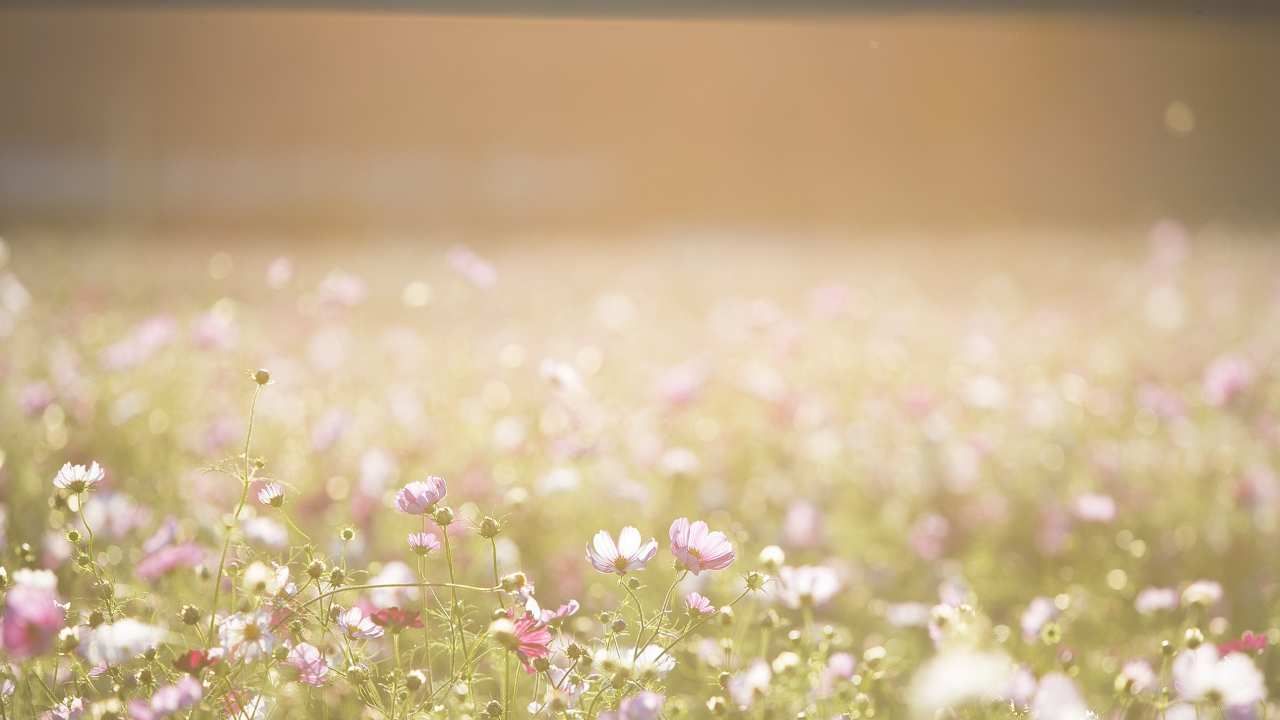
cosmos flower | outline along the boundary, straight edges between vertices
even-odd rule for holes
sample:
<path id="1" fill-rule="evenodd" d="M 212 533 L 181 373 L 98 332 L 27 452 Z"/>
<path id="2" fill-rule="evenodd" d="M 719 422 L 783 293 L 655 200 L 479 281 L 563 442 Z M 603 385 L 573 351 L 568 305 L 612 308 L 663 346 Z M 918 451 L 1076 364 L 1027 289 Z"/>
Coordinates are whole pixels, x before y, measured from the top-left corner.
<path id="1" fill-rule="evenodd" d="M 278 508 L 283 505 L 285 497 L 285 490 L 283 486 L 276 482 L 266 482 L 259 490 L 257 494 L 258 501 L 263 505 Z"/>
<path id="2" fill-rule="evenodd" d="M 54 478 L 53 483 L 57 488 L 78 494 L 90 490 L 104 479 L 105 473 L 96 461 L 87 466 L 78 464 L 65 463 Z"/>
<path id="3" fill-rule="evenodd" d="M 203 687 L 201 682 L 188 674 L 179 679 L 176 683 L 158 688 L 153 694 L 150 700 L 134 700 L 130 702 L 129 711 L 131 720 L 159 720 L 170 717 L 179 712 L 193 707 L 203 698 Z"/>
<path id="4" fill-rule="evenodd" d="M 41 720 L 78 720 L 84 716 L 86 706 L 82 698 L 78 697 L 66 698 L 41 715 Z"/>
<path id="5" fill-rule="evenodd" d="M 629 648 L 601 648 L 594 654 L 594 662 L 609 670 L 626 669 L 641 675 L 664 676 L 676 667 L 676 659 L 660 645 L 648 644 L 638 654 Z"/>
<path id="6" fill-rule="evenodd" d="M 663 707 L 666 699 L 663 695 L 649 691 L 643 691 L 635 695 L 630 696 L 622 700 L 617 710 L 603 713 L 599 716 L 601 720 L 658 720 L 661 716 Z"/>
<path id="7" fill-rule="evenodd" d="M 735 558 L 734 550 L 724 533 L 717 531 L 711 532 L 704 521 L 696 521 L 691 524 L 687 518 L 679 518 L 672 523 L 669 530 L 670 550 L 684 568 L 697 575 L 706 570 L 720 570 L 728 567 Z"/>
<path id="8" fill-rule="evenodd" d="M 1060 673 L 1050 673 L 1040 679 L 1032 704 L 1032 716 L 1040 720 L 1091 720 L 1097 717 L 1088 708 L 1074 683 L 1067 675 Z"/>
<path id="9" fill-rule="evenodd" d="M 598 531 L 586 549 L 586 557 L 593 567 L 601 573 L 614 573 L 621 575 L 641 570 L 657 553 L 657 542 L 652 538 L 642 544 L 641 534 L 635 527 L 627 526 L 621 531 L 616 544 L 610 534 L 605 530 Z"/>
<path id="10" fill-rule="evenodd" d="M 116 666 L 129 661 L 164 642 L 169 635 L 165 629 L 144 623 L 132 618 L 125 618 L 112 623 L 102 624 L 82 634 L 79 646 L 79 653 L 91 666 Z"/>
<path id="11" fill-rule="evenodd" d="M 1210 700 L 1220 702 L 1228 708 L 1254 705 L 1266 698 L 1265 679 L 1249 657 L 1240 653 L 1232 653 L 1221 657 L 1217 648 L 1206 643 L 1193 650 L 1184 650 L 1175 657 L 1172 666 L 1174 686 L 1182 699 L 1191 702 Z"/>
<path id="12" fill-rule="evenodd" d="M 716 609 L 709 599 L 697 592 L 691 592 L 685 597 L 684 601 L 687 611 L 691 616 L 704 617 L 715 613 Z"/>
<path id="13" fill-rule="evenodd" d="M 437 476 L 430 476 L 424 481 L 416 481 L 408 483 L 396 495 L 396 505 L 399 510 L 409 515 L 427 515 L 433 511 L 436 504 L 440 502 L 446 495 L 447 487 L 444 479 Z"/>
<path id="14" fill-rule="evenodd" d="M 298 671 L 298 681 L 303 684 L 315 687 L 321 686 L 325 683 L 329 668 L 323 654 L 315 646 L 302 642 L 290 649 L 286 662 Z"/>
<path id="15" fill-rule="evenodd" d="M 358 606 L 354 606 L 341 613 L 338 617 L 338 624 L 348 638 L 362 640 L 375 639 L 383 635 L 383 628 L 379 626 Z"/>
<path id="16" fill-rule="evenodd" d="M 527 673 L 532 674 L 536 671 L 532 664 L 535 659 L 548 657 L 550 653 L 551 632 L 538 618 L 526 612 L 517 616 L 515 607 L 507 609 L 505 617 L 501 617 L 490 626 L 490 632 L 498 642 L 517 655 Z"/>
<path id="17" fill-rule="evenodd" d="M 1058 609 L 1050 598 L 1042 596 L 1036 596 L 1030 603 L 1021 616 L 1020 623 L 1024 641 L 1031 642 L 1037 638 L 1045 624 L 1058 615 Z"/>
<path id="18" fill-rule="evenodd" d="M 417 555 L 424 556 L 432 552 L 440 549 L 441 543 L 436 534 L 423 531 L 409 533 L 407 539 L 410 549 Z"/>
<path id="19" fill-rule="evenodd" d="M 247 593 L 274 596 L 285 590 L 288 585 L 290 573 L 287 565 L 277 565 L 272 567 L 260 562 L 254 562 L 246 568 L 242 577 L 242 587 Z"/>
<path id="20" fill-rule="evenodd" d="M 1182 606 L 1190 606 L 1197 605 L 1207 607 L 1217 604 L 1222 598 L 1223 592 L 1222 587 L 1218 582 L 1206 580 L 1199 580 L 1190 584 L 1182 593 Z"/>
<path id="21" fill-rule="evenodd" d="M 376 610 L 370 617 L 373 623 L 378 626 L 396 633 L 408 628 L 420 628 L 424 626 L 420 616 L 415 612 L 411 612 L 395 606 Z"/>
<path id="22" fill-rule="evenodd" d="M 1150 615 L 1163 610 L 1172 610 L 1178 606 L 1179 598 L 1178 594 L 1173 588 L 1149 587 L 1139 592 L 1134 601 L 1136 611 L 1143 615 Z"/>
<path id="23" fill-rule="evenodd" d="M 4 596 L 4 616 L 0 623 L 0 643 L 8 656 L 20 660 L 42 654 L 49 650 L 55 638 L 65 623 L 65 611 L 56 592 L 56 577 L 46 571 L 19 571 L 14 574 L 13 585 Z"/>
<path id="24" fill-rule="evenodd" d="M 219 625 L 219 639 L 221 645 L 230 657 L 250 661 L 267 656 L 274 647 L 276 640 L 271 630 L 272 626 L 270 614 L 262 612 L 248 614 L 237 613 L 225 618 Z"/>
<path id="25" fill-rule="evenodd" d="M 765 696 L 769 691 L 772 680 L 772 672 L 768 663 L 762 659 L 757 659 L 745 670 L 734 674 L 729 678 L 727 689 L 730 697 L 739 708 L 750 708 L 754 701 Z"/>
<path id="26" fill-rule="evenodd" d="M 173 664 L 176 669 L 191 675 L 198 675 L 204 669 L 217 663 L 221 660 L 221 648 L 214 648 L 213 650 L 193 649 L 179 655 Z"/>
<path id="27" fill-rule="evenodd" d="M 797 567 L 785 566 L 779 570 L 778 582 L 779 596 L 784 605 L 795 610 L 804 606 L 821 606 L 830 600 L 840 588 L 840 581 L 835 571 L 824 566 L 801 566 Z"/>
<path id="28" fill-rule="evenodd" d="M 908 692 L 909 701 L 916 717 L 934 717 L 948 709 L 971 702 L 993 701 L 1001 698 L 1009 686 L 1013 673 L 1013 664 L 1008 657 L 1000 653 L 963 650 L 951 650 L 938 655 L 920 667 L 911 680 Z"/>
<path id="29" fill-rule="evenodd" d="M 1133 693 L 1143 693 L 1156 687 L 1157 676 L 1150 663 L 1144 660 L 1131 660 L 1122 667 L 1120 674 L 1122 685 Z"/>
<path id="30" fill-rule="evenodd" d="M 571 599 L 554 610 L 541 609 L 535 614 L 539 617 L 541 624 L 548 625 L 558 622 L 576 614 L 580 608 L 579 601 Z"/>

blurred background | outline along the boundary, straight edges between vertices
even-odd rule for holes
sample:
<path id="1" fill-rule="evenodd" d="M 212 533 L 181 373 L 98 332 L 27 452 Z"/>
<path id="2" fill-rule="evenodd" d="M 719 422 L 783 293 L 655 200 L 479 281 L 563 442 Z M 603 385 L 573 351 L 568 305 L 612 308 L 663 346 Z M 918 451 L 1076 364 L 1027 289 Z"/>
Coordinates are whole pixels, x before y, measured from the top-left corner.
<path id="1" fill-rule="evenodd" d="M 1222 4 L 1203 9 L 1055 4 L 1037 12 L 971 4 L 963 12 L 916 2 L 891 13 L 880 9 L 776 15 L 724 12 L 687 17 L 459 17 L 407 12 L 319 9 L 30 7 L 0 11 L 0 231 L 20 242 L 23 229 L 149 232 L 447 234 L 469 237 L 546 233 L 629 235 L 676 228 L 805 233 L 1146 229 L 1163 217 L 1192 227 L 1265 229 L 1280 218 L 1280 14 Z"/>

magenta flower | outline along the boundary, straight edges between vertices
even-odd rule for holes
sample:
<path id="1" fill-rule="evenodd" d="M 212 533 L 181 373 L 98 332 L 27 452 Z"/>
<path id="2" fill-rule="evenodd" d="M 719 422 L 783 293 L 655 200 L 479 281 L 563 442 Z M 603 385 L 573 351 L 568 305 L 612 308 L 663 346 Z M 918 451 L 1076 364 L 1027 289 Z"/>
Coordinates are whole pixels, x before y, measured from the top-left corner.
<path id="1" fill-rule="evenodd" d="M 710 532 L 706 523 L 702 521 L 689 522 L 688 518 L 680 518 L 673 522 L 669 530 L 670 550 L 685 568 L 696 575 L 706 570 L 720 570 L 728 567 L 735 558 L 734 550 L 724 533 L 718 531 Z"/>
<path id="2" fill-rule="evenodd" d="M 616 544 L 608 531 L 599 531 L 585 550 L 587 559 L 598 572 L 624 575 L 629 572 L 642 570 L 647 562 L 655 556 L 657 551 L 657 542 L 653 538 L 642 544 L 640 532 L 636 528 L 628 526 L 621 531 Z"/>
<path id="3" fill-rule="evenodd" d="M 323 685 L 329 670 L 326 660 L 318 648 L 304 642 L 296 645 L 290 650 L 286 661 L 299 672 L 298 681 L 309 686 L 318 687 Z"/>
<path id="4" fill-rule="evenodd" d="M 426 532 L 412 532 L 408 534 L 408 544 L 410 548 L 415 554 L 424 556 L 432 552 L 440 549 L 441 543 L 439 539 L 434 533 Z"/>
<path id="5" fill-rule="evenodd" d="M 532 675 L 535 671 L 532 661 L 538 658 L 548 657 L 550 653 L 549 645 L 552 638 L 550 630 L 537 618 L 529 614 L 524 614 L 516 618 L 514 608 L 508 610 L 508 618 L 512 620 L 515 645 L 514 649 L 526 672 Z"/>
<path id="6" fill-rule="evenodd" d="M 416 481 L 408 484 L 397 493 L 396 504 L 399 510 L 411 515 L 427 515 L 433 510 L 435 505 L 445 497 L 447 488 L 444 479 L 437 476 L 430 476 L 424 481 Z"/>
<path id="7" fill-rule="evenodd" d="M 6 654 L 12 658 L 21 660 L 42 654 L 50 649 L 54 639 L 65 623 L 65 612 L 59 601 L 52 574 L 40 573 L 31 573 L 32 581 L 23 580 L 21 575 L 15 578 L 15 584 L 4 597 L 4 614 L 0 626 L 0 641 Z"/>
<path id="8" fill-rule="evenodd" d="M 693 616 L 703 617 L 708 616 L 716 612 L 715 607 L 709 599 L 697 592 L 690 592 L 686 597 L 684 601 L 689 614 Z"/>

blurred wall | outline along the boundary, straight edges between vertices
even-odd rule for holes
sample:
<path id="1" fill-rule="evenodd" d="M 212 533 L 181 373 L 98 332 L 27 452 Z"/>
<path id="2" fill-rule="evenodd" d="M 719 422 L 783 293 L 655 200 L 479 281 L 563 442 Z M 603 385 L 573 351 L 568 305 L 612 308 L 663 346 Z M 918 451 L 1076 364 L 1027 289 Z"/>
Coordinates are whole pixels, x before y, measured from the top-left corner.
<path id="1" fill-rule="evenodd" d="M 353 228 L 381 230 L 566 228 L 600 230 L 674 225 L 804 227 L 982 228 L 1033 225 L 1071 228 L 1179 217 L 1189 222 L 1270 223 L 1280 219 L 1280 25 L 1269 17 L 1069 13 L 872 14 L 808 19 L 684 20 L 465 19 L 403 14 L 229 10 L 75 10 L 0 10 L 0 224 L 67 222 L 135 227 Z"/>

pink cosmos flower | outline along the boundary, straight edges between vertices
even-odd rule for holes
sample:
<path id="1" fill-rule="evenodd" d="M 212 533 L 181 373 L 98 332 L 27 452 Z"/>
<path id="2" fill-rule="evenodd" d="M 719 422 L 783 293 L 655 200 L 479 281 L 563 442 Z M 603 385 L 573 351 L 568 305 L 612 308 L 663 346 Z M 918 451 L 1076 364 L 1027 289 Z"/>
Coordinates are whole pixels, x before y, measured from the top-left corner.
<path id="1" fill-rule="evenodd" d="M 719 570 L 728 567 L 735 558 L 734 550 L 724 533 L 718 531 L 710 532 L 707 524 L 702 521 L 689 522 L 688 518 L 679 518 L 672 523 L 669 530 L 670 550 L 686 569 L 696 575 L 706 570 Z"/>
<path id="2" fill-rule="evenodd" d="M 129 706 L 130 720 L 160 720 L 195 706 L 203 696 L 203 687 L 200 681 L 189 675 L 185 675 L 174 684 L 162 687 L 156 690 L 150 701 L 132 700 Z"/>
<path id="3" fill-rule="evenodd" d="M 370 617 L 358 606 L 353 606 L 339 615 L 338 620 L 339 625 L 348 638 L 355 639 L 374 639 L 383 636 L 383 628 L 376 625 Z"/>
<path id="4" fill-rule="evenodd" d="M 430 476 L 424 481 L 417 481 L 409 483 L 400 490 L 396 497 L 396 505 L 402 512 L 412 515 L 427 515 L 433 510 L 435 505 L 445 497 L 447 488 L 444 479 L 437 476 Z"/>
<path id="5" fill-rule="evenodd" d="M 787 607 L 795 609 L 805 606 L 818 607 L 832 599 L 839 590 L 841 585 L 839 577 L 835 571 L 825 566 L 802 566 L 796 567 L 784 566 L 779 571 L 778 581 L 780 598 Z"/>
<path id="6" fill-rule="evenodd" d="M 87 467 L 85 465 L 65 463 L 59 471 L 53 481 L 55 487 L 75 493 L 80 493 L 91 489 L 104 479 L 105 473 L 96 461 Z"/>
<path id="7" fill-rule="evenodd" d="M 1256 374 L 1253 364 L 1246 358 L 1236 355 L 1224 355 L 1214 360 L 1205 370 L 1203 381 L 1203 391 L 1206 402 L 1215 407 L 1222 407 L 1227 405 L 1235 398 L 1243 393 L 1253 384 Z"/>
<path id="8" fill-rule="evenodd" d="M 205 549 L 193 543 L 189 542 L 176 545 L 165 546 L 150 554 L 137 563 L 135 567 L 135 573 L 141 580 L 152 580 L 161 577 L 181 568 L 195 567 L 205 561 L 206 554 Z"/>
<path id="9" fill-rule="evenodd" d="M 15 573 L 15 585 L 5 594 L 3 618 L 0 622 L 0 641 L 6 654 L 15 659 L 21 660 L 42 654 L 50 649 L 54 639 L 65 623 L 65 612 L 59 601 L 56 589 L 56 579 L 43 573 L 31 575 L 32 580 L 23 580 L 24 574 Z"/>
<path id="10" fill-rule="evenodd" d="M 511 628 L 512 639 L 510 648 L 520 659 L 521 665 L 525 665 L 525 673 L 534 674 L 534 660 L 550 655 L 550 642 L 552 642 L 552 632 L 537 618 L 528 612 L 517 617 L 515 606 L 507 611 L 507 620 L 511 620 Z"/>
<path id="11" fill-rule="evenodd" d="M 317 647 L 304 642 L 296 645 L 289 652 L 286 661 L 299 672 L 298 682 L 314 687 L 320 687 L 325 683 L 329 668 L 323 655 Z"/>
<path id="12" fill-rule="evenodd" d="M 586 555 L 588 560 L 596 570 L 602 573 L 615 573 L 621 575 L 640 570 L 657 554 L 657 540 L 651 539 L 642 544 L 640 532 L 634 527 L 628 526 L 621 531 L 616 544 L 610 534 L 603 530 L 598 532 L 586 549 Z"/>
<path id="13" fill-rule="evenodd" d="M 441 546 L 441 542 L 437 536 L 433 533 L 427 532 L 410 532 L 407 539 L 409 547 L 415 554 L 425 556 L 431 552 L 439 550 Z"/>
<path id="14" fill-rule="evenodd" d="M 540 621 L 544 626 L 564 619 L 574 615 L 579 611 L 580 605 L 577 600 L 571 599 L 569 601 L 559 606 L 556 610 L 542 609 L 538 614 Z"/>
<path id="15" fill-rule="evenodd" d="M 690 615 L 704 617 L 715 613 L 716 609 L 709 599 L 697 592 L 690 592 L 686 597 L 684 601 L 687 609 Z"/>
<path id="16" fill-rule="evenodd" d="M 666 699 L 663 695 L 649 691 L 643 691 L 623 700 L 616 711 L 606 712 L 600 715 L 600 720 L 656 720 L 661 717 L 663 707 Z"/>

